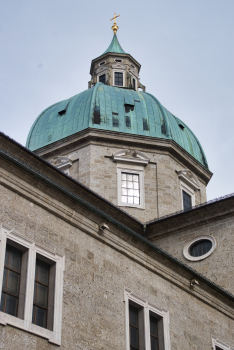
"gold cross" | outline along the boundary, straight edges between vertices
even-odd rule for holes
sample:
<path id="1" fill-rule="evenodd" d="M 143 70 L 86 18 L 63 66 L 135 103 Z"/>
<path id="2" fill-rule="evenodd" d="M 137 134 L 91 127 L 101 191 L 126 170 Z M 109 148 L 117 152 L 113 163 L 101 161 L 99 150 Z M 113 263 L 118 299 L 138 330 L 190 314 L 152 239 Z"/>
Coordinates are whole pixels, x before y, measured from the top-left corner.
<path id="1" fill-rule="evenodd" d="M 114 24 L 116 25 L 116 18 L 120 16 L 121 15 L 117 15 L 116 17 L 116 13 L 114 13 L 114 17 L 109 21 L 114 20 Z"/>

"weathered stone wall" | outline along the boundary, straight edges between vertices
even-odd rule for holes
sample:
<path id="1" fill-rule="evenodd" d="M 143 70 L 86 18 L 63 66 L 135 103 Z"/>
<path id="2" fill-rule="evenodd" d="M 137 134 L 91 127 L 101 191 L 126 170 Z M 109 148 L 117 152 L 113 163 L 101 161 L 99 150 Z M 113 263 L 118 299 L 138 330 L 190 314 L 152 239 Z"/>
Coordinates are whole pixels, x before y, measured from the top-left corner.
<path id="1" fill-rule="evenodd" d="M 148 149 L 143 149 L 141 146 L 140 151 L 144 152 L 150 159 L 150 163 L 145 168 L 145 175 L 144 179 L 145 185 L 145 209 L 141 209 L 128 207 L 122 207 L 127 213 L 144 222 L 178 211 L 182 209 L 182 197 L 180 185 L 180 181 L 176 172 L 186 168 L 187 167 L 169 154 L 155 151 L 153 152 Z M 79 171 L 78 180 L 117 206 L 117 183 L 116 164 L 112 159 L 112 154 L 121 149 L 118 147 L 113 147 L 97 144 L 93 144 L 62 154 L 72 159 L 79 159 Z M 206 184 L 199 178 L 200 186 L 200 191 L 195 191 L 195 203 L 196 205 L 206 201 Z M 76 172 L 73 164 L 70 169 L 70 176 L 77 178 Z M 132 152 L 136 149 L 132 147 Z M 125 148 L 124 144 L 122 148 Z"/>
<path id="2" fill-rule="evenodd" d="M 232 278 L 234 271 L 234 257 L 233 253 L 234 249 L 234 214 L 225 218 L 214 219 L 210 219 L 210 222 L 201 225 L 199 224 L 186 229 L 180 228 L 180 230 L 175 233 L 166 235 L 160 238 L 155 237 L 152 240 L 153 243 L 165 250 L 182 261 L 207 277 L 220 286 L 234 294 L 234 279 Z M 217 245 L 214 252 L 204 260 L 193 262 L 186 259 L 183 254 L 183 248 L 186 243 L 197 237 L 202 235 L 211 235 L 216 239 Z M 201 218 L 205 218 L 206 214 L 205 209 L 201 214 Z M 219 211 L 214 209 L 214 215 L 218 217 Z"/>
<path id="3" fill-rule="evenodd" d="M 180 270 L 176 271 L 175 266 L 165 261 L 160 261 L 160 256 L 153 256 L 151 252 L 143 249 L 128 238 L 124 232 L 109 223 L 110 231 L 105 234 L 98 233 L 98 224 L 103 220 L 66 197 L 43 184 L 37 179 L 30 180 L 30 176 L 23 176 L 23 171 L 16 170 L 11 165 L 9 174 L 5 166 L 2 172 L 7 175 L 1 183 L 0 188 L 1 203 L 0 210 L 0 219 L 2 223 L 13 229 L 18 233 L 41 244 L 46 248 L 65 254 L 65 264 L 62 325 L 62 342 L 61 349 L 99 350 L 114 349 L 118 350 L 125 349 L 125 327 L 123 295 L 125 286 L 160 309 L 170 310 L 170 328 L 171 350 L 188 350 L 192 349 L 203 350 L 211 349 L 211 335 L 215 335 L 228 344 L 234 344 L 234 323 L 233 318 L 224 313 L 226 302 L 205 289 L 199 294 L 200 289 L 194 291 L 189 288 L 189 279 Z M 58 346 L 49 344 L 47 340 L 12 327 L 0 325 L 0 348 L 7 350 L 17 349 L 23 346 L 24 350 L 30 349 L 54 349 Z M 216 308 L 212 307 L 213 300 L 216 304 Z"/>

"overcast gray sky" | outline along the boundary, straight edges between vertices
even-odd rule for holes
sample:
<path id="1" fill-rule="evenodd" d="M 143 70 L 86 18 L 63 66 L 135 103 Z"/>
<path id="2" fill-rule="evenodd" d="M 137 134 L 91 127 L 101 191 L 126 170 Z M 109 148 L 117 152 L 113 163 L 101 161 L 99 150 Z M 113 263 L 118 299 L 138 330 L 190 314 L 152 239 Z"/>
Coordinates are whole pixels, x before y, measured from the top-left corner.
<path id="1" fill-rule="evenodd" d="M 0 82 L 1 110 L 1 131 L 24 145 L 31 125 L 42 110 L 54 103 L 63 100 L 87 89 L 91 60 L 104 52 L 111 42 L 112 35 L 110 18 L 117 12 L 120 16 L 117 21 L 120 29 L 117 34 L 121 45 L 125 51 L 131 54 L 141 65 L 141 81 L 146 87 L 147 91 L 155 95 L 168 110 L 181 119 L 191 128 L 200 141 L 206 154 L 210 169 L 214 174 L 207 188 L 208 200 L 234 192 L 233 180 L 234 174 L 234 144 L 233 140 L 234 122 L 233 102 L 234 96 L 234 48 L 233 41 L 234 23 L 233 19 L 234 7 L 234 0 L 184 0 L 124 1 L 36 0 L 0 0 L 1 7 L 0 16 L 1 77 Z"/>

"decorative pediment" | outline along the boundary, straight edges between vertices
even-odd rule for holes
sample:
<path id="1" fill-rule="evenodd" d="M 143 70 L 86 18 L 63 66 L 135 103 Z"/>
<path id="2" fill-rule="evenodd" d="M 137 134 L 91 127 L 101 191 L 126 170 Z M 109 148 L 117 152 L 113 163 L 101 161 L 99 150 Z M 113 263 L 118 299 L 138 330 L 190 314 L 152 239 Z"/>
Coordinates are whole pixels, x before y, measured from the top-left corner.
<path id="1" fill-rule="evenodd" d="M 120 69 L 125 70 L 127 67 L 126 66 L 122 64 L 116 63 L 117 64 L 113 64 L 112 67 L 112 68 L 116 69 Z"/>
<path id="2" fill-rule="evenodd" d="M 106 70 L 108 68 L 105 66 L 103 66 L 98 68 L 95 70 L 96 75 L 97 74 L 99 74 L 101 72 Z"/>
<path id="3" fill-rule="evenodd" d="M 136 164 L 146 166 L 150 160 L 144 153 L 137 150 L 122 149 L 113 153 L 112 157 L 114 162 L 129 163 Z"/>
<path id="4" fill-rule="evenodd" d="M 59 169 L 63 171 L 70 168 L 72 164 L 72 160 L 69 158 L 65 156 L 59 156 L 54 159 L 54 165 Z"/>
<path id="5" fill-rule="evenodd" d="M 132 68 L 128 71 L 132 74 L 137 78 L 139 77 L 139 74 L 138 74 L 136 69 L 134 68 L 135 69 Z"/>
<path id="6" fill-rule="evenodd" d="M 185 183 L 189 186 L 194 190 L 198 190 L 200 188 L 200 184 L 198 179 L 195 174 L 191 172 L 191 171 L 187 169 L 180 170 L 182 171 L 177 172 L 179 179 Z"/>

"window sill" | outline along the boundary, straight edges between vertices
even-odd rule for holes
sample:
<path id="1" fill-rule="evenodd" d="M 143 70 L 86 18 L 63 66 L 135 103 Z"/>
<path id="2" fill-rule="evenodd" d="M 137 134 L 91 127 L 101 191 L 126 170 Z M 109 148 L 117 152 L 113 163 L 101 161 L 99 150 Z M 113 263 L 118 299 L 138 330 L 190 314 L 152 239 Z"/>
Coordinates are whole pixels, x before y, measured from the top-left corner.
<path id="1" fill-rule="evenodd" d="M 0 312 L 0 324 L 4 326 L 9 325 L 25 331 L 36 335 L 45 338 L 51 343 L 55 344 L 56 345 L 61 345 L 61 342 L 57 333 L 43 328 L 33 324 L 31 322 L 24 320 L 18 318 L 10 315 L 3 312 Z"/>

